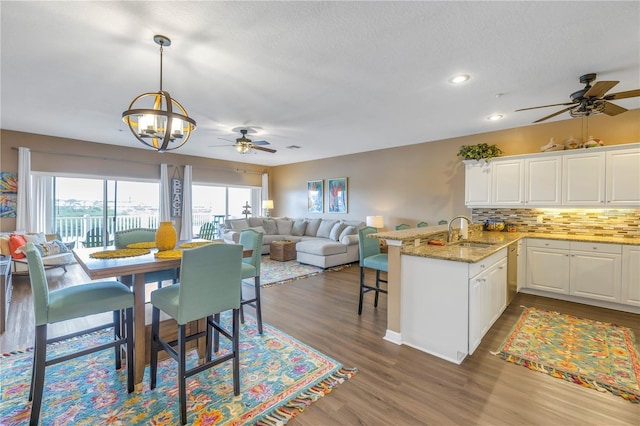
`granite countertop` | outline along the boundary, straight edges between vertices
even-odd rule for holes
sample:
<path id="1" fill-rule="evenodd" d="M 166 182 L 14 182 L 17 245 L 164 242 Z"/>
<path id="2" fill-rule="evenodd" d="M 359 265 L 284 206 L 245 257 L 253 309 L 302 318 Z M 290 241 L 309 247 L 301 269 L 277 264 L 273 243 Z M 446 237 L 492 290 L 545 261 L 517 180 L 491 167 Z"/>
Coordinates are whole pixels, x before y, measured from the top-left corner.
<path id="1" fill-rule="evenodd" d="M 607 243 L 627 245 L 640 245 L 640 237 L 614 237 L 567 234 L 512 232 L 492 232 L 486 231 L 470 233 L 467 241 L 471 241 L 491 244 L 488 248 L 463 247 L 450 243 L 444 246 L 428 245 L 427 242 L 431 239 L 442 239 L 442 232 L 446 235 L 447 227 L 443 225 L 423 228 L 413 228 L 405 230 L 384 232 L 370 235 L 375 238 L 402 241 L 401 254 L 470 263 L 475 263 L 495 253 L 520 239 L 527 238 L 549 239 L 588 242 Z M 416 240 L 420 240 L 416 246 Z"/>

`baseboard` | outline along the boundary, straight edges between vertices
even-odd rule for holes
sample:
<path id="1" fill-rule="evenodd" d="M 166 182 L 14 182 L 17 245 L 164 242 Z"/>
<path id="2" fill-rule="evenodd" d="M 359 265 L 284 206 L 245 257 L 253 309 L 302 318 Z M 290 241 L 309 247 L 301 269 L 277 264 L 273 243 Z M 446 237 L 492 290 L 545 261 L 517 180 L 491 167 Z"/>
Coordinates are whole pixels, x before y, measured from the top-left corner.
<path id="1" fill-rule="evenodd" d="M 386 332 L 385 336 L 382 338 L 385 340 L 398 345 L 402 345 L 402 343 L 401 334 L 397 332 L 387 329 Z"/>

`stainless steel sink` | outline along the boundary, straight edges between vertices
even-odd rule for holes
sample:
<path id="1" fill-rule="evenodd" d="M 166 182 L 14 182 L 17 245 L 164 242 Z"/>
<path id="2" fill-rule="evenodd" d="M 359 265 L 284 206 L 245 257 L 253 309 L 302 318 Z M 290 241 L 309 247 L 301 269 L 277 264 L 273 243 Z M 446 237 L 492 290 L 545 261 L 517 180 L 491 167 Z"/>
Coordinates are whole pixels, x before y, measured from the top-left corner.
<path id="1" fill-rule="evenodd" d="M 489 248 L 493 246 L 492 244 L 483 242 L 465 241 L 462 241 L 458 242 L 452 243 L 449 245 L 461 247 L 478 248 Z"/>

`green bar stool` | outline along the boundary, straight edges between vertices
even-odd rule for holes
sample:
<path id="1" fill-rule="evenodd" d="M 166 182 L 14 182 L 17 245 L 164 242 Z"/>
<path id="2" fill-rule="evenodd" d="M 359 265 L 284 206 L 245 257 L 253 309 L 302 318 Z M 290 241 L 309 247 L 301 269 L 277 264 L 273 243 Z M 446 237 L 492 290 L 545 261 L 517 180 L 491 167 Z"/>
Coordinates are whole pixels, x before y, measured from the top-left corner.
<path id="1" fill-rule="evenodd" d="M 377 238 L 368 238 L 367 235 L 377 232 L 377 228 L 371 227 L 363 227 L 358 230 L 359 238 L 360 288 L 358 315 L 362 314 L 363 298 L 364 294 L 370 291 L 375 291 L 375 296 L 374 307 L 377 307 L 379 293 L 387 294 L 387 290 L 380 288 L 380 283 L 387 283 L 387 280 L 380 279 L 380 271 L 388 272 L 388 254 L 384 253 L 380 253 L 380 246 Z M 375 287 L 371 286 L 365 284 L 365 268 L 375 269 L 376 273 Z"/>
<path id="2" fill-rule="evenodd" d="M 401 230 L 408 229 L 411 227 L 407 224 L 400 224 L 395 226 L 395 230 Z"/>
<path id="3" fill-rule="evenodd" d="M 26 244 L 29 274 L 33 296 L 36 328 L 35 332 L 34 357 L 29 400 L 33 401 L 30 417 L 30 425 L 38 425 L 44 388 L 45 367 L 92 353 L 115 347 L 115 369 L 121 369 L 121 346 L 126 343 L 127 369 L 127 390 L 130 394 L 134 388 L 133 343 L 133 314 L 134 296 L 129 287 L 117 281 L 98 281 L 49 291 L 46 275 L 40 252 L 33 243 Z M 107 328 L 114 328 L 114 337 L 110 341 L 83 349 L 71 354 L 47 359 L 46 352 L 47 344 L 64 340 Z M 113 311 L 113 322 L 56 338 L 47 339 L 47 325 L 59 322 L 107 312 Z M 120 317 L 125 310 L 125 337 L 121 336 Z"/>
<path id="4" fill-rule="evenodd" d="M 239 238 L 239 242 L 244 248 L 253 250 L 251 257 L 243 258 L 242 271 L 242 279 L 254 278 L 254 298 L 242 299 L 241 306 L 241 322 L 244 323 L 244 315 L 243 306 L 248 305 L 255 308 L 259 334 L 263 333 L 261 309 L 260 286 L 260 277 L 261 253 L 263 237 L 263 233 L 258 232 L 252 229 L 241 230 Z"/>

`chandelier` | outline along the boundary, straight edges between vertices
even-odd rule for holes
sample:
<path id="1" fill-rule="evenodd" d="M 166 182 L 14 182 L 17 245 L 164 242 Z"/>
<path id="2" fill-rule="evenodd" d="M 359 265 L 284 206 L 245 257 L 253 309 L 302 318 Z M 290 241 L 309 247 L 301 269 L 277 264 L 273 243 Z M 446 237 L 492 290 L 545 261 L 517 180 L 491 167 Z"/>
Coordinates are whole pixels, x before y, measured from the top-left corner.
<path id="1" fill-rule="evenodd" d="M 171 97 L 169 93 L 162 88 L 162 58 L 164 46 L 170 46 L 171 42 L 168 37 L 161 35 L 154 35 L 154 42 L 160 46 L 160 91 L 144 93 L 135 98 L 131 103 L 128 110 L 122 113 L 123 121 L 128 124 L 131 131 L 139 141 L 159 152 L 174 150 L 185 144 L 196 127 L 196 121 L 190 118 L 182 105 Z"/>

